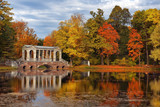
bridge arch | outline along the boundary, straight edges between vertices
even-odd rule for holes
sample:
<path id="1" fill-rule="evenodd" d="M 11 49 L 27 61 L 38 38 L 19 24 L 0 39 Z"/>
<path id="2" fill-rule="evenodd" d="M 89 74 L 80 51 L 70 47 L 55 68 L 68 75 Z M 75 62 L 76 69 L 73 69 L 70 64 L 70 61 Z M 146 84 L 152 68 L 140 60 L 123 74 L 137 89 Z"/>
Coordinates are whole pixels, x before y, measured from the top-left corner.
<path id="1" fill-rule="evenodd" d="M 47 64 L 43 64 L 37 67 L 40 68 L 42 67 L 43 69 L 43 67 L 49 69 L 49 68 L 53 68 L 51 65 Z"/>
<path id="2" fill-rule="evenodd" d="M 33 66 L 32 65 L 29 67 L 31 71 L 32 69 L 33 71 Z"/>
<path id="3" fill-rule="evenodd" d="M 62 69 L 66 68 L 64 67 L 66 66 L 62 66 Z"/>
<path id="4" fill-rule="evenodd" d="M 24 64 L 23 69 L 24 72 L 26 70 L 26 66 Z"/>

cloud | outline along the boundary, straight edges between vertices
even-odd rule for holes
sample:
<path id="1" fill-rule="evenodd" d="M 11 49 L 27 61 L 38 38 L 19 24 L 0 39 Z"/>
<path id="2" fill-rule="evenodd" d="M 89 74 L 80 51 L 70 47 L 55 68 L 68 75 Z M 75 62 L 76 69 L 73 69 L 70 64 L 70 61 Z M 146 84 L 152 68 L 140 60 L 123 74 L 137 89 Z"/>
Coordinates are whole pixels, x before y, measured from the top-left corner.
<path id="1" fill-rule="evenodd" d="M 43 38 L 49 34 L 54 30 L 56 30 L 60 21 L 68 20 L 72 14 L 77 13 L 83 14 L 86 19 L 90 18 L 92 16 L 88 13 L 91 11 L 97 11 L 97 8 L 99 8 L 103 9 L 105 13 L 104 15 L 106 19 L 110 16 L 109 15 L 116 4 L 122 7 L 123 8 L 128 8 L 132 14 L 137 10 L 147 9 L 152 8 L 160 8 L 160 1 L 158 0 L 51 0 L 25 0 L 6 0 L 12 5 L 10 6 L 14 8 L 12 11 L 14 14 L 14 20 L 22 20 L 28 22 L 29 27 L 34 28 L 38 36 L 38 37 Z"/>

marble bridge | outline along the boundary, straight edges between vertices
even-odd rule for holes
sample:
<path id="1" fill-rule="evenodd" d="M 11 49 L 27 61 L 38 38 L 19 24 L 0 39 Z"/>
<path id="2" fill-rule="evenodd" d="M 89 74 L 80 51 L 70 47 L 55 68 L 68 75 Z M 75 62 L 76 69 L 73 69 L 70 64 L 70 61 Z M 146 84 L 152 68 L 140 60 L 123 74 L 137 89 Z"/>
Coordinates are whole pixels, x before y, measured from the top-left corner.
<path id="1" fill-rule="evenodd" d="M 25 45 L 24 45 L 22 49 L 22 62 L 19 67 L 21 69 L 25 70 L 29 70 L 36 69 L 42 65 L 46 66 L 47 68 L 58 69 L 68 68 L 69 66 L 68 62 L 63 59 L 62 58 L 62 50 L 58 47 L 42 46 Z"/>

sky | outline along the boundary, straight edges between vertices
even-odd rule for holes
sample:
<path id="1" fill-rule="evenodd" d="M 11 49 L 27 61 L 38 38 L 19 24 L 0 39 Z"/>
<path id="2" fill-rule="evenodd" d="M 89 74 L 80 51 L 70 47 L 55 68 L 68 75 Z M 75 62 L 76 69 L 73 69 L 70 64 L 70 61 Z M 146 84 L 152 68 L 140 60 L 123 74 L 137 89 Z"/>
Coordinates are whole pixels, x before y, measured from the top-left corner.
<path id="1" fill-rule="evenodd" d="M 8 1 L 10 3 L 10 7 L 14 8 L 13 9 L 12 12 L 15 14 L 13 15 L 14 21 L 22 21 L 20 20 L 27 22 L 29 27 L 34 29 L 36 31 L 35 32 L 39 38 L 45 38 L 45 36 L 48 36 L 53 30 L 57 30 L 59 25 L 59 22 L 62 21 L 68 20 L 72 14 L 73 15 L 75 13 L 83 14 L 84 18 L 85 16 L 85 21 L 89 18 L 91 18 L 90 11 L 92 11 L 96 12 L 98 7 L 104 11 L 104 15 L 105 19 L 107 19 L 112 10 L 115 6 L 115 5 L 119 5 L 122 8 L 128 8 L 131 14 L 133 15 L 134 12 L 138 10 L 140 10 L 154 8 L 160 9 L 160 0 L 5 0 Z"/>

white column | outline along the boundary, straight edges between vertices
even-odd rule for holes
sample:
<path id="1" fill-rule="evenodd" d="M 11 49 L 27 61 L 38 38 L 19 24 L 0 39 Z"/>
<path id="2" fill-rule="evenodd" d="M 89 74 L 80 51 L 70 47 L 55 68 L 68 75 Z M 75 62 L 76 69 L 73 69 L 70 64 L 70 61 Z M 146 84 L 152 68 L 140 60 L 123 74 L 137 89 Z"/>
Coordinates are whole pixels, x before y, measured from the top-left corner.
<path id="1" fill-rule="evenodd" d="M 22 50 L 22 59 L 25 60 L 25 50 Z"/>
<path id="2" fill-rule="evenodd" d="M 56 52 L 58 52 L 54 50 L 53 53 L 53 61 L 56 61 Z"/>
<path id="3" fill-rule="evenodd" d="M 44 50 L 42 50 L 42 61 L 44 61 Z"/>
<path id="4" fill-rule="evenodd" d="M 36 61 L 36 54 L 37 54 L 36 50 L 33 50 L 33 61 Z"/>
<path id="5" fill-rule="evenodd" d="M 30 61 L 30 50 L 26 50 L 27 52 L 27 59 L 26 57 L 27 61 Z"/>

